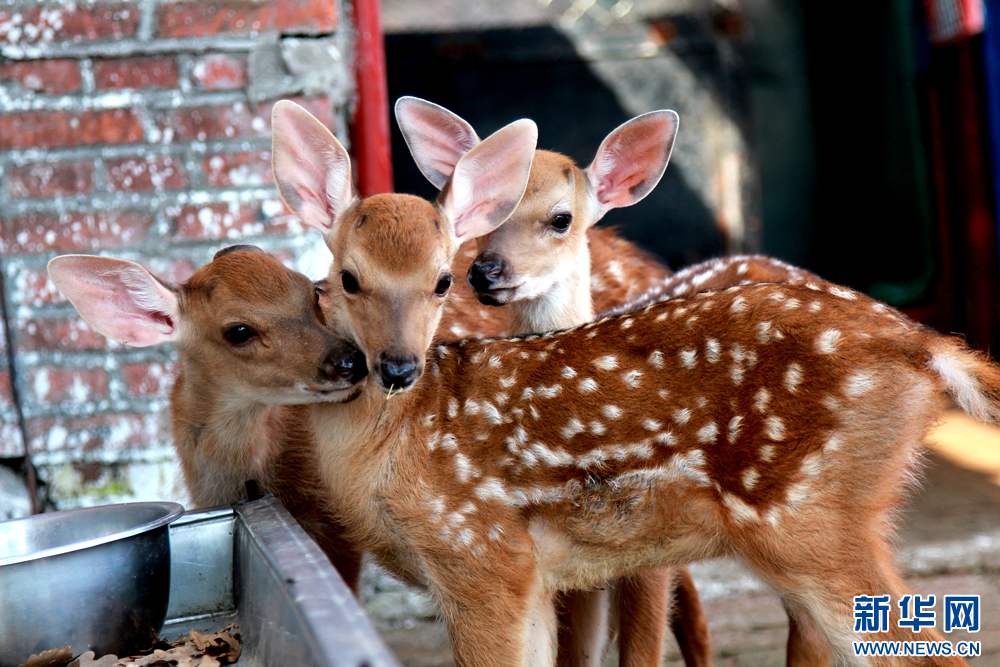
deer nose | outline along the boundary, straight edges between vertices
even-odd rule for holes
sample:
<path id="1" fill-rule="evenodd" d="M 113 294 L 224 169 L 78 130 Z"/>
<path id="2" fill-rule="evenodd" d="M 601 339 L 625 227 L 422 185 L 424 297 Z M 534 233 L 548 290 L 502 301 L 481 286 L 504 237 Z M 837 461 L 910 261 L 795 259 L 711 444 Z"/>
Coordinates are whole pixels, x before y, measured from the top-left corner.
<path id="1" fill-rule="evenodd" d="M 327 379 L 339 381 L 344 380 L 351 384 L 355 384 L 365 377 L 368 373 L 366 357 L 361 351 L 352 347 L 348 350 L 341 349 L 331 350 L 321 364 L 321 372 Z"/>
<path id="2" fill-rule="evenodd" d="M 415 355 L 401 356 L 390 356 L 383 353 L 380 360 L 379 368 L 382 386 L 397 389 L 405 389 L 414 383 L 419 378 L 418 361 Z"/>
<path id="3" fill-rule="evenodd" d="M 484 253 L 478 256 L 470 268 L 467 279 L 470 286 L 477 292 L 488 292 L 499 279 L 503 270 L 502 260 L 494 256 L 488 255 Z"/>

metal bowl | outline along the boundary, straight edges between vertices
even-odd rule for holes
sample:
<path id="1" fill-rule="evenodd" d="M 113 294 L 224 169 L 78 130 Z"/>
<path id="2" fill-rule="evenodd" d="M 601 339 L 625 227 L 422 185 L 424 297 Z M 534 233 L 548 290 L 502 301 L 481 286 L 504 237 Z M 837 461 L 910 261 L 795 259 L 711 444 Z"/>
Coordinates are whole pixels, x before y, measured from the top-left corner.
<path id="1" fill-rule="evenodd" d="M 91 649 L 98 656 L 111 653 L 122 657 L 149 643 L 151 636 L 162 628 L 168 603 L 170 576 L 170 552 L 168 524 L 183 514 L 182 506 L 168 501 L 120 504 L 50 513 L 0 523 L 0 667 L 17 667 L 35 652 L 70 646 L 74 656 Z"/>

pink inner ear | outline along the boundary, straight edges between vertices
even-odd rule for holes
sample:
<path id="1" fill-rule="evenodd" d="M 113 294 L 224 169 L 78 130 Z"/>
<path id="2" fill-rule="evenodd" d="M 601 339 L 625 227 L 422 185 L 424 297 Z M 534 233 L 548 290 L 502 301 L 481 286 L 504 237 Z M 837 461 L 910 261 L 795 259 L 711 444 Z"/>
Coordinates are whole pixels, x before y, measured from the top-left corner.
<path id="1" fill-rule="evenodd" d="M 349 156 L 330 131 L 304 109 L 290 102 L 278 102 L 273 113 L 273 170 L 280 194 L 288 207 L 308 225 L 326 234 L 332 229 L 338 214 L 348 206 L 353 198 L 353 187 L 350 175 L 351 169 Z"/>
<path id="2" fill-rule="evenodd" d="M 425 101 L 412 98 L 401 98 L 396 111 L 397 121 L 418 168 L 435 187 L 442 188 L 462 156 L 481 142 L 472 127 L 458 116 L 443 108 Z"/>
<path id="3" fill-rule="evenodd" d="M 176 333 L 178 310 L 177 298 L 173 293 L 139 266 L 130 262 L 97 257 L 58 257 L 50 263 L 49 272 L 53 281 L 71 302 L 83 318 L 94 330 L 116 341 L 138 347 L 142 347 L 172 341 Z"/>

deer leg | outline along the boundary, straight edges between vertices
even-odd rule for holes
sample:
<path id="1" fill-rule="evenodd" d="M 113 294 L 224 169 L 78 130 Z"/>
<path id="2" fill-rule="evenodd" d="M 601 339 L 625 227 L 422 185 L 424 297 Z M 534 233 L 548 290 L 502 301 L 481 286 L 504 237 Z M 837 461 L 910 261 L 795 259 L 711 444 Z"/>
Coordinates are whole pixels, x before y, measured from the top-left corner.
<path id="1" fill-rule="evenodd" d="M 671 568 L 676 573 L 669 588 L 672 598 L 670 609 L 670 622 L 672 630 L 687 667 L 712 667 L 714 664 L 708 623 L 696 588 L 687 567 Z"/>
<path id="2" fill-rule="evenodd" d="M 831 658 L 827 642 L 820 632 L 806 620 L 800 621 L 791 610 L 787 610 L 789 619 L 789 630 L 786 654 L 786 667 L 831 667 Z"/>
<path id="3" fill-rule="evenodd" d="M 670 568 L 662 568 L 625 577 L 618 581 L 616 601 L 619 637 L 619 664 L 623 667 L 656 667 L 662 660 L 664 638 L 671 604 L 670 591 L 674 575 Z"/>
<path id="4" fill-rule="evenodd" d="M 553 667 L 555 663 L 556 617 L 553 595 L 543 587 L 536 571 L 505 579 L 494 573 L 483 573 L 483 577 L 464 577 L 451 573 L 448 583 L 447 587 L 435 586 L 435 591 L 448 627 L 456 667 Z M 483 586 L 489 580 L 489 593 Z"/>
<path id="5" fill-rule="evenodd" d="M 905 587 L 891 564 L 890 549 L 877 537 L 830 540 L 825 550 L 798 549 L 780 554 L 774 551 L 763 558 L 752 557 L 751 564 L 777 591 L 802 633 L 802 650 L 808 651 L 810 643 L 821 639 L 828 644 L 832 660 L 835 664 L 892 667 L 917 664 L 929 667 L 953 667 L 967 664 L 963 659 L 955 657 L 929 657 L 917 662 L 911 658 L 854 655 L 854 643 L 864 641 L 943 641 L 942 636 L 933 628 L 914 633 L 910 629 L 899 627 L 900 611 L 898 602 L 905 593 Z M 887 632 L 855 633 L 854 596 L 889 596 L 888 627 Z"/>
<path id="6" fill-rule="evenodd" d="M 559 616 L 558 666 L 563 667 L 597 667 L 602 664 L 609 635 L 609 615 L 611 594 L 608 590 L 594 590 L 580 591 L 562 592 Z"/>

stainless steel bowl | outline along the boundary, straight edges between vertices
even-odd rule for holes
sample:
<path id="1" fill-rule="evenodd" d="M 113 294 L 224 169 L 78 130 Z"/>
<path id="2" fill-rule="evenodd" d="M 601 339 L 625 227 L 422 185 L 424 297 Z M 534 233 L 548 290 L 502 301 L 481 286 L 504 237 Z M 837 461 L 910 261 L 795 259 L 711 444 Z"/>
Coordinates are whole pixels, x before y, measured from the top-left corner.
<path id="1" fill-rule="evenodd" d="M 110 653 L 126 656 L 163 627 L 169 597 L 170 555 L 168 524 L 183 514 L 182 506 L 168 501 L 111 505 L 43 514 L 0 523 L 0 667 L 17 667 L 33 653 L 70 645 L 75 656 L 92 649 L 98 656 Z"/>

